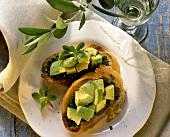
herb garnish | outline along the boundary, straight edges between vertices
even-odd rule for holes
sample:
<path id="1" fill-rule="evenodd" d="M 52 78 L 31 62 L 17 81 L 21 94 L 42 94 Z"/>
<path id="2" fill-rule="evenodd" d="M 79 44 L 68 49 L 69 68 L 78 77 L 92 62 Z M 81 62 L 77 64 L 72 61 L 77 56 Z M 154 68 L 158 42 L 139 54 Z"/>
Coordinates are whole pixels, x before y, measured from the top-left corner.
<path id="1" fill-rule="evenodd" d="M 114 7 L 116 4 L 115 0 L 99 0 L 99 2 L 103 8 L 101 8 L 93 4 L 92 4 L 92 0 L 84 0 L 84 5 L 79 4 L 79 5 L 74 4 L 74 2 L 67 0 L 46 0 L 50 5 L 52 7 L 64 13 L 70 13 L 77 12 L 74 16 L 68 19 L 64 20 L 59 16 L 58 16 L 57 20 L 50 19 L 50 18 L 45 15 L 44 16 L 47 20 L 55 24 L 55 25 L 53 28 L 49 29 L 36 28 L 24 27 L 20 27 L 19 30 L 23 33 L 27 35 L 31 36 L 31 38 L 27 40 L 24 47 L 28 47 L 27 48 L 22 54 L 22 55 L 27 54 L 34 50 L 35 48 L 44 44 L 49 38 L 52 34 L 55 38 L 59 39 L 63 37 L 66 34 L 69 23 L 73 21 L 77 16 L 81 14 L 82 16 L 79 27 L 79 31 L 82 28 L 85 23 L 86 19 L 85 12 L 87 8 L 91 3 L 92 5 L 93 7 L 100 12 L 101 12 L 110 16 L 119 17 L 123 17 L 122 15 L 118 15 L 114 13 L 107 11 L 108 10 Z"/>
<path id="2" fill-rule="evenodd" d="M 42 111 L 47 104 L 48 103 L 52 108 L 53 106 L 50 102 L 50 101 L 54 101 L 56 98 L 56 96 L 51 94 L 48 94 L 48 90 L 46 87 L 46 90 L 45 90 L 41 88 L 39 89 L 39 93 L 36 92 L 32 93 L 32 97 L 36 100 L 40 102 L 41 108 L 41 113 Z"/>
<path id="3" fill-rule="evenodd" d="M 80 50 L 84 47 L 85 43 L 83 42 L 81 42 L 81 44 L 80 42 L 76 48 L 73 46 L 64 45 L 63 48 L 63 49 L 60 55 L 58 60 L 63 60 L 67 58 L 68 57 L 73 57 L 77 58 L 77 59 L 82 57 L 86 55 L 84 51 L 82 50 Z"/>
<path id="4" fill-rule="evenodd" d="M 112 130 L 113 130 L 113 128 L 110 124 L 109 129 Z"/>

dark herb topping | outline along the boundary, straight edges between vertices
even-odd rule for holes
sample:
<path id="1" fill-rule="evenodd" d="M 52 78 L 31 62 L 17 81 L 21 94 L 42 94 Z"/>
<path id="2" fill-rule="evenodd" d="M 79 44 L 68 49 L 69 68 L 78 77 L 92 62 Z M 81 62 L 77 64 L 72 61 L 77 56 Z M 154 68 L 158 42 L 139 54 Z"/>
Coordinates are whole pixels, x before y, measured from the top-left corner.
<path id="1" fill-rule="evenodd" d="M 102 64 L 106 65 L 104 66 L 109 66 L 109 62 L 107 58 L 107 56 L 102 56 Z"/>

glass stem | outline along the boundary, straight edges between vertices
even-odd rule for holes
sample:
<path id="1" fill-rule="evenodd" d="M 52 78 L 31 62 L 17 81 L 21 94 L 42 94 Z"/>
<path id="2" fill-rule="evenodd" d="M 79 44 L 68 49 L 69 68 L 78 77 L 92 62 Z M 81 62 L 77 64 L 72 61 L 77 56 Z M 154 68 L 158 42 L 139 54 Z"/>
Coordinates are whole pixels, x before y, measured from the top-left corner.
<path id="1" fill-rule="evenodd" d="M 122 24 L 122 29 L 127 33 L 131 35 L 134 35 L 136 31 L 137 27 L 138 26 L 129 26 L 123 23 Z"/>

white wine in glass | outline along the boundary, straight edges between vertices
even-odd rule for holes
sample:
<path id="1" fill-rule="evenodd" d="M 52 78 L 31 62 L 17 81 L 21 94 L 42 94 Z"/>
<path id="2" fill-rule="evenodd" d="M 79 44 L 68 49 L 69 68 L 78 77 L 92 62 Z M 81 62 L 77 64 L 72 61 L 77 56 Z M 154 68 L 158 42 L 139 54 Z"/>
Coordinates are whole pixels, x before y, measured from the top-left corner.
<path id="1" fill-rule="evenodd" d="M 113 21 L 113 24 L 122 29 L 132 36 L 135 39 L 139 42 L 140 42 L 146 37 L 148 30 L 147 24 L 146 23 L 150 17 L 151 15 L 156 9 L 159 3 L 159 0 L 115 0 L 116 4 L 115 10 L 117 14 L 123 15 L 125 17 L 117 18 Z"/>

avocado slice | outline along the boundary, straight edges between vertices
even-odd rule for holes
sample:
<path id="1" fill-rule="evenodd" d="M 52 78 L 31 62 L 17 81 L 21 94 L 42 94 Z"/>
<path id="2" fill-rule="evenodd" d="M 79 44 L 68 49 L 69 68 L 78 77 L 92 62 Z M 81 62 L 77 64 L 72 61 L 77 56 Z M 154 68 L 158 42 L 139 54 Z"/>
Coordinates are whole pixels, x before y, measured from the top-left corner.
<path id="1" fill-rule="evenodd" d="M 90 63 L 90 57 L 91 57 L 89 53 L 87 52 L 83 52 L 86 54 L 83 56 L 78 56 L 78 62 L 81 63 Z"/>
<path id="2" fill-rule="evenodd" d="M 91 57 L 91 68 L 93 68 L 97 66 L 102 63 L 102 57 L 99 53 L 98 55 L 94 56 Z"/>
<path id="3" fill-rule="evenodd" d="M 91 55 L 96 56 L 98 51 L 96 49 L 92 48 L 88 48 L 84 50 L 89 53 Z"/>
<path id="4" fill-rule="evenodd" d="M 66 72 L 66 69 L 62 66 L 63 60 L 60 60 L 56 61 L 51 64 L 50 71 L 50 76 L 53 75 L 61 74 L 62 73 Z"/>
<path id="5" fill-rule="evenodd" d="M 76 73 L 76 68 L 74 67 L 69 67 L 71 68 L 66 68 L 67 74 L 72 74 Z"/>
<path id="6" fill-rule="evenodd" d="M 106 104 L 106 99 L 102 100 L 99 104 L 96 105 L 96 113 L 100 111 L 104 108 L 105 108 Z"/>
<path id="7" fill-rule="evenodd" d="M 105 90 L 105 98 L 110 100 L 114 100 L 114 85 L 110 85 L 106 87 Z"/>
<path id="8" fill-rule="evenodd" d="M 89 121 L 91 117 L 92 118 L 94 115 L 94 110 L 92 109 L 81 106 L 79 106 L 78 105 L 77 110 L 78 115 L 82 117 L 82 119 L 87 120 L 85 121 Z"/>
<path id="9" fill-rule="evenodd" d="M 95 89 L 99 89 L 103 91 L 104 94 L 104 84 L 103 79 L 98 79 L 93 81 L 95 88 Z"/>
<path id="10" fill-rule="evenodd" d="M 82 118 L 77 112 L 77 110 L 69 107 L 67 109 L 67 117 L 71 120 L 72 120 L 78 125 L 79 125 Z"/>
<path id="11" fill-rule="evenodd" d="M 95 111 L 95 105 L 94 104 L 90 105 L 86 106 L 86 107 L 91 109 Z"/>
<path id="12" fill-rule="evenodd" d="M 78 73 L 83 70 L 88 69 L 88 67 L 89 63 L 80 63 L 76 64 L 76 69 Z"/>
<path id="13" fill-rule="evenodd" d="M 75 102 L 76 106 L 85 106 L 92 102 L 94 98 L 88 94 L 84 92 L 79 90 L 80 91 L 76 91 L 75 94 Z"/>
<path id="14" fill-rule="evenodd" d="M 94 86 L 93 81 L 89 80 L 89 81 L 83 84 L 79 89 L 93 97 L 94 97 Z"/>
<path id="15" fill-rule="evenodd" d="M 66 68 L 75 66 L 75 64 L 76 64 L 78 59 L 76 58 L 78 57 L 68 57 L 70 58 L 66 58 L 63 62 L 63 67 L 65 67 Z"/>
<path id="16" fill-rule="evenodd" d="M 94 104 L 96 105 L 100 103 L 103 99 L 103 91 L 100 89 L 96 89 L 95 91 L 95 95 Z"/>

